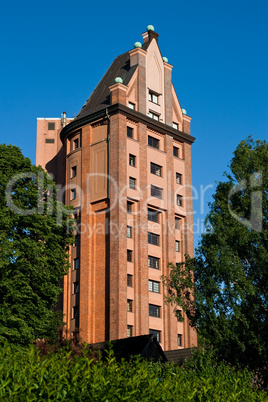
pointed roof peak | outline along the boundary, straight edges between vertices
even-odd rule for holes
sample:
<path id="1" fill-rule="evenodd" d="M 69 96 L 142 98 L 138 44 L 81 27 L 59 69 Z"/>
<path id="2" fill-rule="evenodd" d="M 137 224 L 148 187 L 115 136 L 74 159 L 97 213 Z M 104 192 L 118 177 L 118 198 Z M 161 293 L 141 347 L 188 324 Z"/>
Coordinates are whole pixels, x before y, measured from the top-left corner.
<path id="1" fill-rule="evenodd" d="M 147 27 L 147 31 L 142 34 L 144 42 L 145 43 L 142 45 L 146 45 L 148 46 L 150 42 L 151 42 L 154 38 L 158 44 L 158 40 L 159 34 L 154 31 L 154 29 L 153 25 L 148 25 Z"/>

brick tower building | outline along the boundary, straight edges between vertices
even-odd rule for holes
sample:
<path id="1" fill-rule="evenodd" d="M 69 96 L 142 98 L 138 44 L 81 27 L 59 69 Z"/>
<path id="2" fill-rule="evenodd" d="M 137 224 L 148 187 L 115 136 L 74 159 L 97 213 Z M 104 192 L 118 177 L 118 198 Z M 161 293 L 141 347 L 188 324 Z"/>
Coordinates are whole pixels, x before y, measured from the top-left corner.
<path id="1" fill-rule="evenodd" d="M 75 119 L 67 119 L 65 113 L 61 119 L 38 119 L 37 132 L 37 164 L 41 164 L 48 172 L 52 173 L 58 184 L 65 186 L 65 203 L 73 206 L 78 225 L 75 245 L 71 247 L 70 256 L 72 265 L 69 274 L 64 278 L 62 306 L 68 330 L 73 331 L 77 326 L 83 340 L 91 343 L 150 333 L 154 333 L 165 350 L 196 345 L 196 333 L 189 325 L 187 319 L 182 323 L 177 321 L 172 307 L 164 303 L 165 289 L 162 285 L 160 277 L 168 274 L 168 262 L 181 262 L 185 253 L 193 255 L 191 168 L 191 145 L 195 139 L 190 135 L 190 118 L 180 105 L 171 80 L 172 66 L 159 50 L 158 36 L 151 25 L 143 35 L 143 44 L 136 42 L 133 49 L 116 58 Z"/>

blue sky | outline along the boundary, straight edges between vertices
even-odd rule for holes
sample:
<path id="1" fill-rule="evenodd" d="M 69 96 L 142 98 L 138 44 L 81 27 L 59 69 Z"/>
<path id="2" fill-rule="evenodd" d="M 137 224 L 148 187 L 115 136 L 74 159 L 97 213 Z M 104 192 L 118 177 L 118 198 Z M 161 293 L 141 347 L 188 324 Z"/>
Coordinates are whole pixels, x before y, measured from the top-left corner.
<path id="1" fill-rule="evenodd" d="M 193 182 L 199 198 L 195 203 L 196 242 L 202 229 L 202 223 L 208 210 L 207 205 L 215 189 L 215 181 L 221 180 L 238 142 L 252 134 L 254 139 L 268 139 L 268 54 L 267 50 L 268 36 L 267 21 L 268 5 L 266 1 L 231 0 L 223 1 L 199 1 L 109 2 L 46 0 L 1 1 L 0 16 L 1 53 L 0 60 L 0 142 L 10 143 L 19 146 L 25 155 L 35 162 L 36 131 L 36 117 L 59 117 L 64 110 L 70 118 L 76 115 L 109 66 L 117 55 L 133 48 L 134 41 L 142 41 L 142 34 L 151 23 L 159 35 L 159 45 L 162 53 L 173 66 L 173 83 L 182 106 L 192 118 L 192 135 L 197 138 L 192 148 Z M 203 188 L 208 186 L 205 196 L 201 196 Z"/>

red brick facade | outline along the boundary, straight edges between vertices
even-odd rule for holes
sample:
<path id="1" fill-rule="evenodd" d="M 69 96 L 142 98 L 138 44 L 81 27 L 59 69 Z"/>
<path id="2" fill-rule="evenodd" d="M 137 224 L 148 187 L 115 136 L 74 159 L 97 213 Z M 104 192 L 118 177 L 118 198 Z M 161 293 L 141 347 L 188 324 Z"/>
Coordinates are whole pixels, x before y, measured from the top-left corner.
<path id="1" fill-rule="evenodd" d="M 160 275 L 169 275 L 168 262 L 181 262 L 185 253 L 193 255 L 194 251 L 192 226 L 191 155 L 191 145 L 195 139 L 190 134 L 190 117 L 182 112 L 172 84 L 172 65 L 162 59 L 158 46 L 158 34 L 148 31 L 144 36 L 144 45 L 122 55 L 129 64 L 129 72 L 111 67 L 104 79 L 109 92 L 107 106 L 93 105 L 94 96 L 76 118 L 58 132 L 57 138 L 62 140 L 62 145 L 50 152 L 46 151 L 47 159 L 41 157 L 44 148 L 50 147 L 44 140 L 44 128 L 38 130 L 37 162 L 47 168 L 51 159 L 58 158 L 65 170 L 65 192 L 65 202 L 73 206 L 78 222 L 76 244 L 70 250 L 71 267 L 69 275 L 64 278 L 62 303 L 67 329 L 73 331 L 78 327 L 81 338 L 88 343 L 92 343 L 145 334 L 155 331 L 164 350 L 197 345 L 196 332 L 190 328 L 186 318 L 183 324 L 177 321 L 172 307 L 164 302 L 166 291 L 161 282 Z M 54 164 L 50 172 L 55 174 L 59 164 Z M 180 227 L 175 227 L 175 217 Z M 96 93 L 101 94 L 99 86 Z"/>

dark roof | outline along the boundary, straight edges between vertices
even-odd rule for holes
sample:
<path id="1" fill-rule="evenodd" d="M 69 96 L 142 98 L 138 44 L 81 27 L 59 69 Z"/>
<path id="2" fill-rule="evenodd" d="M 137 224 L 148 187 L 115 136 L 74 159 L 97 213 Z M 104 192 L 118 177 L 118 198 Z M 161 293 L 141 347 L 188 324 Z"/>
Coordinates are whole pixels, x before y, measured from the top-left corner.
<path id="1" fill-rule="evenodd" d="M 163 363 L 167 361 L 166 356 L 154 335 L 148 334 L 149 335 L 144 335 L 121 339 L 115 340 L 108 342 L 94 343 L 88 347 L 94 351 L 102 350 L 100 351 L 109 350 L 109 343 L 111 343 L 116 358 L 119 359 L 124 358 L 128 360 L 130 356 L 139 355 L 142 357 L 156 361 L 162 359 Z"/>
<path id="2" fill-rule="evenodd" d="M 122 77 L 124 85 L 128 85 L 131 78 L 137 67 L 137 65 L 130 67 L 130 60 L 129 51 L 116 58 L 107 71 L 84 105 L 74 120 L 77 120 L 89 115 L 94 112 L 99 110 L 104 109 L 111 105 L 110 100 L 110 94 L 109 87 L 114 84 L 114 79 L 117 77 Z"/>
<path id="3" fill-rule="evenodd" d="M 182 349 L 177 349 L 173 350 L 165 351 L 165 354 L 169 362 L 177 363 L 187 361 L 185 360 L 190 360 L 193 356 L 193 348 L 186 348 Z"/>

